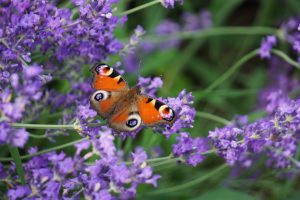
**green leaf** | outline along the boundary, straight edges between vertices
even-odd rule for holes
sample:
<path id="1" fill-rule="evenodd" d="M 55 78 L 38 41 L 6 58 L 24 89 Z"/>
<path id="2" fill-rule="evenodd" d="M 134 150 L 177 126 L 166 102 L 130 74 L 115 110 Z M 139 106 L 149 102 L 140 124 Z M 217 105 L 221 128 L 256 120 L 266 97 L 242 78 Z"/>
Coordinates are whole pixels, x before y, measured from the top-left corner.
<path id="1" fill-rule="evenodd" d="M 297 192 L 292 195 L 292 196 L 285 198 L 285 200 L 299 200 L 300 198 L 300 192 Z"/>
<path id="2" fill-rule="evenodd" d="M 8 146 L 10 153 L 16 165 L 16 169 L 18 174 L 20 178 L 21 183 L 24 185 L 26 184 L 24 173 L 24 171 L 22 167 L 22 163 L 18 149 L 18 148 L 10 146 Z"/>
<path id="3" fill-rule="evenodd" d="M 196 198 L 190 199 L 193 200 L 231 200 L 256 200 L 257 198 L 251 196 L 245 193 L 238 191 L 226 188 L 216 188 L 218 189 L 211 190 Z"/>

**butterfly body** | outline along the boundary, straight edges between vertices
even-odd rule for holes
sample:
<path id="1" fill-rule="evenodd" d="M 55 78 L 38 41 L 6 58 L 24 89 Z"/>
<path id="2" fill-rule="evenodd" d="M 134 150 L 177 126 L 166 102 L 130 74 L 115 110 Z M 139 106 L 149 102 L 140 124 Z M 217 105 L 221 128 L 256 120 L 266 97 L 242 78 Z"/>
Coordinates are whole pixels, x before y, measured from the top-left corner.
<path id="1" fill-rule="evenodd" d="M 100 116 L 108 121 L 108 125 L 115 130 L 121 132 L 130 132 L 135 130 L 142 125 L 151 126 L 162 124 L 172 124 L 175 120 L 175 112 L 164 103 L 141 93 L 139 86 L 129 88 L 125 81 L 118 72 L 108 65 L 102 64 L 93 66 L 92 70 L 93 74 L 93 81 L 92 86 L 96 91 L 91 95 L 90 100 L 92 108 L 94 108 Z"/>

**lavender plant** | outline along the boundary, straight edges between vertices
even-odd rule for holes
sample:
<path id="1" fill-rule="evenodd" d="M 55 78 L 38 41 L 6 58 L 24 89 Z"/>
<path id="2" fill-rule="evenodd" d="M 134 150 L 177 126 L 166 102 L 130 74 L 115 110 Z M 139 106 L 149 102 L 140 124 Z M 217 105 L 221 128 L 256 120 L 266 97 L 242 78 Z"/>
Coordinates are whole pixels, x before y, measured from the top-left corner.
<path id="1" fill-rule="evenodd" d="M 286 20 L 281 17 L 275 20 L 283 22 L 274 28 L 263 24 L 255 26 L 234 26 L 222 21 L 222 17 L 239 14 L 236 8 L 246 6 L 247 2 L 232 2 L 226 7 L 224 2 L 212 1 L 203 4 L 178 0 L 155 0 L 147 2 L 129 2 L 113 0 L 32 1 L 1 0 L 0 6 L 0 186 L 1 199 L 150 199 L 155 198 L 188 199 L 211 193 L 212 187 L 232 188 L 252 194 L 254 200 L 258 195 L 263 199 L 279 199 L 293 194 L 298 182 L 299 166 L 299 136 L 300 108 L 298 72 L 300 65 L 297 60 L 299 51 L 299 21 L 296 17 Z M 176 120 L 172 126 L 156 126 L 152 128 L 141 128 L 132 133 L 119 133 L 108 127 L 106 122 L 98 117 L 96 111 L 90 107 L 89 97 L 92 93 L 90 67 L 97 62 L 111 63 L 130 83 L 140 85 L 142 93 L 160 99 L 176 112 Z M 253 187 L 260 187 L 262 191 L 268 190 L 263 184 L 266 178 L 258 174 L 265 174 L 270 182 L 275 183 L 279 179 L 290 182 L 283 194 L 269 198 L 263 192 L 253 191 Z M 236 36 L 243 38 L 248 35 L 256 36 L 261 42 L 244 43 L 249 52 L 238 58 L 236 50 L 242 48 L 240 42 L 236 42 Z M 262 2 L 261 12 L 267 12 L 269 4 Z M 242 184 L 250 181 L 253 176 L 258 180 L 251 185 Z M 226 167 L 236 176 L 227 176 Z M 154 10 L 159 20 L 154 20 Z M 196 187 L 208 179 L 208 183 Z M 182 190 L 191 191 L 183 195 Z M 228 193 L 219 192 L 222 197 Z M 246 196 L 237 196 L 241 199 Z"/>

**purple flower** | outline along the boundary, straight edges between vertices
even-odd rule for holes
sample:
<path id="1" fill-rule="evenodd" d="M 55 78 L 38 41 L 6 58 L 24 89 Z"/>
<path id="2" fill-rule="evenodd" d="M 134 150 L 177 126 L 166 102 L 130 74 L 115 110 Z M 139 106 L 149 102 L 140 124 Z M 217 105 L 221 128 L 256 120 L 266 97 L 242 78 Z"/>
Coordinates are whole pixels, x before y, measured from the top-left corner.
<path id="1" fill-rule="evenodd" d="M 183 23 L 183 29 L 186 31 L 194 31 L 201 30 L 206 28 L 210 28 L 212 25 L 211 13 L 209 11 L 205 10 L 204 11 L 200 11 L 199 14 L 194 15 L 196 14 L 188 13 L 189 12 L 184 13 L 182 17 Z"/>
<path id="2" fill-rule="evenodd" d="M 25 14 L 22 18 L 20 22 L 20 26 L 21 26 L 25 28 L 29 28 L 35 26 L 33 25 L 37 25 L 40 19 L 39 15 L 32 13 L 28 13 L 30 14 Z"/>
<path id="3" fill-rule="evenodd" d="M 135 30 L 134 29 L 134 34 L 131 36 L 128 44 L 126 44 L 122 52 L 124 55 L 124 67 L 126 71 L 131 72 L 137 71 L 139 67 L 139 63 L 138 56 L 139 52 L 140 51 L 136 50 L 141 42 L 141 37 L 145 34 L 145 30 L 141 26 L 137 26 Z"/>
<path id="4" fill-rule="evenodd" d="M 42 67 L 37 65 L 31 65 L 33 66 L 24 67 L 23 70 L 24 76 L 27 80 L 28 79 L 39 76 L 43 71 Z"/>
<path id="5" fill-rule="evenodd" d="M 91 91 L 89 80 L 74 72 L 80 72 L 84 63 L 88 63 L 105 59 L 108 54 L 117 53 L 123 48 L 123 44 L 114 37 L 113 32 L 117 25 L 124 23 L 125 17 L 120 18 L 112 15 L 112 5 L 118 1 L 112 0 L 100 2 L 82 0 L 84 1 L 75 1 L 75 9 L 80 10 L 80 15 L 73 21 L 71 9 L 58 8 L 55 2 L 39 1 L 13 1 L 8 3 L 7 6 L 1 7 L 1 14 L 0 19 L 3 23 L 0 26 L 0 34 L 1 38 L 0 47 L 0 107 L 2 116 L 9 122 L 17 122 L 26 117 L 31 117 L 27 120 L 36 120 L 44 107 L 50 102 L 52 111 L 62 108 L 76 109 L 76 105 L 87 105 L 84 100 L 88 94 L 86 84 Z M 61 78 L 67 80 L 72 88 L 71 92 L 67 94 L 63 94 L 54 90 L 48 91 L 44 84 L 49 81 L 51 76 L 55 77 L 57 81 Z M 32 53 L 38 52 L 43 61 L 43 65 L 39 65 L 32 63 Z M 139 26 L 130 42 L 135 42 L 144 33 Z M 79 118 L 84 118 L 93 116 L 92 112 L 84 111 L 79 112 Z M 68 61 L 74 58 L 78 59 L 75 65 Z M 74 113 L 68 119 L 75 118 Z M 61 70 L 61 66 L 64 66 L 64 70 Z"/>
<path id="6" fill-rule="evenodd" d="M 27 141 L 29 136 L 29 133 L 23 128 L 19 129 L 11 128 L 7 122 L 0 122 L 0 144 L 3 143 L 7 143 L 17 147 L 23 147 Z"/>
<path id="7" fill-rule="evenodd" d="M 173 21 L 169 20 L 164 20 L 156 27 L 155 32 L 158 35 L 165 36 L 169 36 L 170 34 L 174 34 L 180 32 L 180 25 L 177 23 Z M 180 40 L 178 39 L 173 39 L 166 42 L 163 42 L 159 44 L 160 49 L 167 49 L 171 48 L 178 47 L 180 43 Z"/>
<path id="8" fill-rule="evenodd" d="M 236 128 L 227 126 L 229 127 L 226 127 L 221 129 L 217 128 L 213 131 L 210 131 L 208 137 L 212 140 L 213 144 L 217 150 L 217 152 L 220 156 L 224 157 L 228 164 L 233 165 L 237 162 L 241 160 L 242 160 L 244 153 L 246 150 L 245 146 L 241 143 L 239 143 L 239 136 L 243 133 L 241 129 Z"/>
<path id="9" fill-rule="evenodd" d="M 209 137 L 212 141 L 214 146 L 217 150 L 217 153 L 224 158 L 230 164 L 240 164 L 246 167 L 250 166 L 255 156 L 258 160 L 258 155 L 267 155 L 267 159 L 266 163 L 269 167 L 278 168 L 287 168 L 293 164 L 293 160 L 295 156 L 299 141 L 299 137 L 298 134 L 300 130 L 299 124 L 300 120 L 300 100 L 294 101 L 285 96 L 279 95 L 273 95 L 272 100 L 267 107 L 269 109 L 269 115 L 254 122 L 238 128 L 233 124 L 220 129 L 215 129 L 214 131 L 210 131 Z"/>
<path id="10" fill-rule="evenodd" d="M 12 139 L 12 144 L 17 147 L 23 147 L 27 141 L 29 136 L 28 132 L 23 128 L 24 129 L 16 129 L 13 134 L 14 134 L 14 137 Z"/>
<path id="11" fill-rule="evenodd" d="M 136 152 L 131 154 L 133 161 L 134 164 L 136 165 L 140 165 L 144 163 L 144 161 L 145 163 L 147 159 L 147 155 L 145 151 L 141 148 L 138 148 L 134 151 Z"/>
<path id="12" fill-rule="evenodd" d="M 193 126 L 194 119 L 196 114 L 196 110 L 192 107 L 191 106 L 193 103 L 193 97 L 191 93 L 186 93 L 186 91 L 184 90 L 180 92 L 180 94 L 175 98 L 168 98 L 166 102 L 175 112 L 176 114 L 176 120 L 172 126 L 165 129 L 161 131 L 162 133 L 168 137 L 172 134 L 182 132 L 180 131 L 184 128 L 192 128 Z"/>
<path id="13" fill-rule="evenodd" d="M 9 190 L 7 194 L 8 198 L 12 200 L 16 200 L 22 198 L 23 198 L 31 193 L 30 187 L 28 186 L 18 186 L 14 189 Z"/>
<path id="14" fill-rule="evenodd" d="M 126 167 L 125 163 L 121 163 L 123 164 L 117 165 L 112 166 L 111 172 L 112 170 L 112 175 L 111 175 L 113 179 L 116 183 L 117 184 L 126 184 L 131 182 L 131 177 L 130 177 L 131 175 L 130 170 Z"/>
<path id="15" fill-rule="evenodd" d="M 183 157 L 189 165 L 194 166 L 195 166 L 200 163 L 204 160 L 204 157 L 203 152 L 209 150 L 209 146 L 208 139 L 204 138 L 196 137 L 198 138 L 191 138 L 189 134 L 190 133 L 183 132 L 182 131 L 177 138 L 177 143 L 173 145 L 173 152 L 174 156 L 179 157 Z"/>
<path id="16" fill-rule="evenodd" d="M 143 94 L 147 94 L 147 95 L 155 97 L 156 95 L 156 91 L 157 89 L 162 87 L 163 83 L 160 77 L 156 77 L 152 78 L 148 77 L 147 78 L 141 77 L 139 77 L 138 81 L 138 85 L 141 86 L 141 91 Z"/>
<path id="17" fill-rule="evenodd" d="M 82 151 L 87 149 L 91 146 L 91 142 L 89 141 L 83 141 L 74 145 L 76 148 L 76 155 L 79 155 Z"/>
<path id="18" fill-rule="evenodd" d="M 134 34 L 130 37 L 129 42 L 130 43 L 126 44 L 123 50 L 125 52 L 128 54 L 133 54 L 136 47 L 137 47 L 141 40 L 141 38 L 145 33 L 145 31 L 142 26 L 138 25 L 134 31 Z"/>
<path id="19" fill-rule="evenodd" d="M 293 17 L 282 23 L 281 27 L 280 27 L 282 32 L 284 33 L 284 38 L 292 47 L 295 52 L 298 53 L 300 52 L 300 42 L 299 37 L 300 39 L 299 22 L 300 22 L 298 16 L 297 18 Z"/>
<path id="20" fill-rule="evenodd" d="M 183 4 L 183 0 L 162 0 L 162 2 L 161 2 L 164 7 L 167 8 L 174 8 L 175 4 L 175 2 L 177 2 L 182 5 Z"/>
<path id="21" fill-rule="evenodd" d="M 274 45 L 276 45 L 277 41 L 276 37 L 272 35 L 271 35 L 267 36 L 268 37 L 262 39 L 261 45 L 259 50 L 259 54 L 261 58 L 270 58 L 271 56 L 271 51 Z"/>
<path id="22" fill-rule="evenodd" d="M 147 156 L 144 150 L 138 147 L 132 155 L 132 164 L 127 165 L 123 161 L 122 154 L 117 154 L 114 142 L 114 137 L 109 129 L 103 129 L 99 139 L 95 138 L 90 141 L 85 141 L 75 145 L 77 149 L 77 153 L 72 157 L 66 156 L 64 152 L 59 153 L 53 152 L 34 157 L 27 162 L 23 167 L 25 171 L 26 182 L 26 186 L 21 186 L 16 182 L 13 189 L 9 189 L 7 195 L 13 199 L 24 198 L 37 198 L 42 196 L 46 199 L 58 199 L 62 198 L 69 199 L 76 199 L 79 197 L 76 191 L 83 190 L 83 194 L 85 198 L 98 199 L 115 199 L 119 197 L 122 199 L 131 199 L 135 197 L 138 184 L 151 184 L 156 186 L 159 175 L 154 175 L 151 167 L 147 165 Z M 94 163 L 87 165 L 83 162 L 94 154 L 92 153 L 101 154 Z M 92 145 L 92 150 L 81 157 L 80 153 L 83 149 L 87 150 Z M 31 152 L 36 152 L 36 149 L 32 149 Z M 17 180 L 12 177 L 14 182 Z"/>
<path id="23" fill-rule="evenodd" d="M 136 177 L 137 181 L 138 182 L 151 184 L 156 187 L 157 185 L 157 180 L 161 177 L 158 175 L 153 175 L 153 172 L 151 167 L 149 166 L 147 166 L 146 159 L 147 159 L 147 155 L 146 154 L 142 148 L 137 148 L 135 152 L 135 153 L 132 154 L 133 162 L 133 164 L 131 170 L 135 177 Z"/>
<path id="24" fill-rule="evenodd" d="M 136 70 L 138 70 L 140 66 L 139 67 L 140 63 L 139 60 L 136 54 L 126 54 L 126 55 L 123 60 L 124 64 L 124 69 L 128 72 L 136 72 Z"/>
<path id="25" fill-rule="evenodd" d="M 78 110 L 77 114 L 79 118 L 79 119 L 86 120 L 89 118 L 92 118 L 96 116 L 97 115 L 96 111 L 95 111 L 91 109 L 90 110 L 90 105 L 80 105 L 78 106 Z"/>
<path id="26" fill-rule="evenodd" d="M 114 137 L 112 134 L 112 130 L 109 128 L 102 127 L 102 130 L 99 139 L 95 140 L 95 141 L 94 145 L 99 152 L 103 159 L 108 162 L 113 161 L 116 155 L 116 148 L 113 142 L 114 141 Z"/>
<path id="27" fill-rule="evenodd" d="M 278 91 L 280 91 L 281 95 L 286 96 L 288 95 L 288 93 L 298 88 L 299 84 L 299 80 L 295 77 L 293 75 L 293 67 L 288 64 L 284 61 L 276 57 L 272 57 L 269 61 L 270 62 L 268 68 L 268 82 L 266 86 L 260 91 L 259 98 L 259 107 L 266 107 L 272 99 L 278 99 L 271 96 L 274 96 L 274 94 L 278 94 Z M 274 106 L 269 105 L 271 106 L 266 110 L 269 111 L 269 112 L 273 110 Z"/>

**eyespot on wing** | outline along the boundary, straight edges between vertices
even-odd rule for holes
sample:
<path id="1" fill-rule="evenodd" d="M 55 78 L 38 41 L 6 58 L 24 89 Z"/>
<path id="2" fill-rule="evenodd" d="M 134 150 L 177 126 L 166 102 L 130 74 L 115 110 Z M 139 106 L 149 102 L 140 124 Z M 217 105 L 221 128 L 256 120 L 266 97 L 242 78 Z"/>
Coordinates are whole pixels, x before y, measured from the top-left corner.
<path id="1" fill-rule="evenodd" d="M 175 120 L 175 114 L 174 110 L 167 106 L 167 105 L 160 101 L 147 96 L 141 95 L 141 96 L 138 103 L 139 114 L 140 113 L 142 120 L 145 125 L 151 126 L 159 124 L 163 124 L 165 123 L 172 124 Z"/>
<path id="2" fill-rule="evenodd" d="M 97 90 L 115 91 L 119 91 L 128 88 L 126 81 L 123 78 L 115 69 L 106 64 L 97 64 L 92 68 L 93 76 L 92 87 Z"/>

